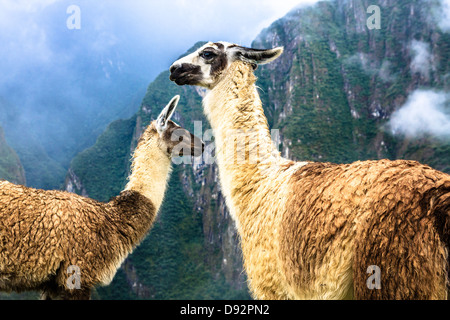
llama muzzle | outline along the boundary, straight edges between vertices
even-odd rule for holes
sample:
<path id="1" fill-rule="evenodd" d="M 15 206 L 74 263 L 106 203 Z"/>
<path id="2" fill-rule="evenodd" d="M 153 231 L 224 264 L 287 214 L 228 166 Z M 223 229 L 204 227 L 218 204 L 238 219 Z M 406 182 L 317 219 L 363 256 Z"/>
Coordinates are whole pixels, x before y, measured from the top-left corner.
<path id="1" fill-rule="evenodd" d="M 184 63 L 177 65 L 172 65 L 170 69 L 170 80 L 173 81 L 178 85 L 191 85 L 199 82 L 203 77 L 203 75 L 200 67 L 192 64 Z"/>

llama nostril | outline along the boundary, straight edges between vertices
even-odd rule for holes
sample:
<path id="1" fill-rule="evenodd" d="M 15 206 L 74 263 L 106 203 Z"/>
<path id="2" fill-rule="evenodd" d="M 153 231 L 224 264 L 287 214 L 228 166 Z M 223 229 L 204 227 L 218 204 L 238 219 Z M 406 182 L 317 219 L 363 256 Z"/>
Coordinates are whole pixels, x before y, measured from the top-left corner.
<path id="1" fill-rule="evenodd" d="M 172 73 L 181 66 L 177 65 L 172 65 L 169 70 L 170 72 L 171 73 Z"/>

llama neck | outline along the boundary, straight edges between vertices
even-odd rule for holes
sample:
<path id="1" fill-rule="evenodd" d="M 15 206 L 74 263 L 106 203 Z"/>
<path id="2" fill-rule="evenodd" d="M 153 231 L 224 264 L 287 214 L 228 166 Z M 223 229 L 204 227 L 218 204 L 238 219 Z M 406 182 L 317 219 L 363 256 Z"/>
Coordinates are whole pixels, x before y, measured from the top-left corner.
<path id="1" fill-rule="evenodd" d="M 272 141 L 268 126 L 267 119 L 264 114 L 261 101 L 255 84 L 256 78 L 250 65 L 237 61 L 232 63 L 219 83 L 209 92 L 204 101 L 204 109 L 214 131 L 216 144 L 216 153 L 219 161 L 227 160 L 226 163 L 242 170 L 257 163 L 259 166 L 270 165 L 281 158 Z"/>
<path id="2" fill-rule="evenodd" d="M 204 109 L 214 131 L 216 155 L 222 189 L 229 205 L 232 215 L 236 215 L 237 220 L 245 220 L 245 208 L 241 208 L 244 197 L 256 198 L 255 193 L 261 192 L 264 187 L 264 181 L 275 178 L 280 167 L 284 165 L 288 160 L 283 159 L 273 143 L 269 131 L 267 120 L 264 114 L 260 98 L 255 85 L 256 78 L 253 73 L 252 67 L 237 60 L 228 68 L 223 78 L 208 94 L 204 100 Z"/>
<path id="3" fill-rule="evenodd" d="M 134 153 L 132 167 L 132 172 L 129 177 L 129 181 L 125 188 L 125 190 L 135 191 L 150 199 L 158 212 L 163 200 L 171 170 L 171 160 L 163 150 L 158 146 L 156 134 L 148 128 L 143 134 L 139 143 Z"/>
<path id="4" fill-rule="evenodd" d="M 108 219 L 115 227 L 110 230 L 110 239 L 116 238 L 118 246 L 112 248 L 113 252 L 111 253 L 112 261 L 110 261 L 112 267 L 106 270 L 101 280 L 103 284 L 107 285 L 111 282 L 117 269 L 126 257 L 133 249 L 137 245 L 141 242 L 153 224 L 155 220 L 163 199 L 171 169 L 171 162 L 167 155 L 160 149 L 156 135 L 149 126 L 142 136 L 134 153 L 132 167 L 132 172 L 129 177 L 129 181 L 124 190 L 107 204 L 113 214 L 110 215 Z M 104 250 L 110 250 L 109 247 Z"/>

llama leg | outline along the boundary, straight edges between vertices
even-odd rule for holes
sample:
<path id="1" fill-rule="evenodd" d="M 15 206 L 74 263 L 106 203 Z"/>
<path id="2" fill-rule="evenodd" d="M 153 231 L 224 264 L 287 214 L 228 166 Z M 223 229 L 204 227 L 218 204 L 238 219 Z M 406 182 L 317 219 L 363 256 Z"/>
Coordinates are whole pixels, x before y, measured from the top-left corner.
<path id="1" fill-rule="evenodd" d="M 41 293 L 40 299 L 43 300 L 52 300 L 57 299 L 58 295 L 58 286 L 55 281 L 56 280 L 52 279 L 46 282 L 40 287 Z"/>
<path id="2" fill-rule="evenodd" d="M 40 299 L 43 300 L 52 300 L 51 296 L 50 296 L 49 292 L 45 291 L 44 290 L 41 294 Z"/>
<path id="3" fill-rule="evenodd" d="M 56 287 L 48 286 L 47 288 L 43 289 L 40 298 L 42 300 L 90 300 L 91 290 L 92 289 L 88 288 L 73 289 L 61 288 L 57 289 Z"/>

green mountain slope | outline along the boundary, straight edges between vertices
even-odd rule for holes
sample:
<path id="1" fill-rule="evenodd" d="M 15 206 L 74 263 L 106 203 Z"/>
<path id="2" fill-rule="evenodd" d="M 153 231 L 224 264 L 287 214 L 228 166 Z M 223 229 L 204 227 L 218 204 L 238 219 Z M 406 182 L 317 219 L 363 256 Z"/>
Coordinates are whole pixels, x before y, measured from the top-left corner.
<path id="1" fill-rule="evenodd" d="M 437 1 L 378 1 L 350 0 L 321 2 L 314 7 L 294 10 L 261 33 L 253 43 L 254 47 L 285 46 L 285 52 L 281 58 L 257 71 L 265 110 L 272 128 L 278 128 L 283 139 L 283 152 L 293 159 L 340 162 L 349 162 L 358 160 L 386 158 L 405 158 L 418 160 L 434 166 L 438 169 L 450 172 L 450 143 L 448 138 L 443 140 L 427 136 L 413 139 L 393 134 L 387 127 L 392 114 L 402 106 L 413 92 L 418 89 L 448 92 L 450 65 L 450 35 L 437 27 L 432 15 L 439 7 Z M 412 47 L 416 41 L 429 46 L 429 52 L 421 53 L 430 55 L 425 75 L 414 70 L 413 63 L 415 53 Z M 371 5 L 378 5 L 381 10 L 381 29 L 368 29 L 365 20 L 371 16 L 365 10 Z"/>
<path id="2" fill-rule="evenodd" d="M 24 170 L 18 157 L 15 151 L 8 145 L 4 136 L 3 130 L 0 126 L 0 179 L 8 180 L 13 183 L 22 184 L 24 185 L 26 183 L 25 174 Z"/>
<path id="3" fill-rule="evenodd" d="M 90 197 L 100 201 L 107 201 L 112 197 L 118 195 L 125 185 L 130 163 L 131 151 L 130 147 L 136 123 L 136 116 L 126 120 L 118 120 L 110 124 L 105 131 L 98 138 L 95 145 L 83 151 L 74 158 L 71 164 L 70 172 L 66 180 L 66 188 L 70 180 L 72 182 L 70 191 L 90 196 Z M 78 180 L 83 182 L 83 187 L 79 186 Z"/>

